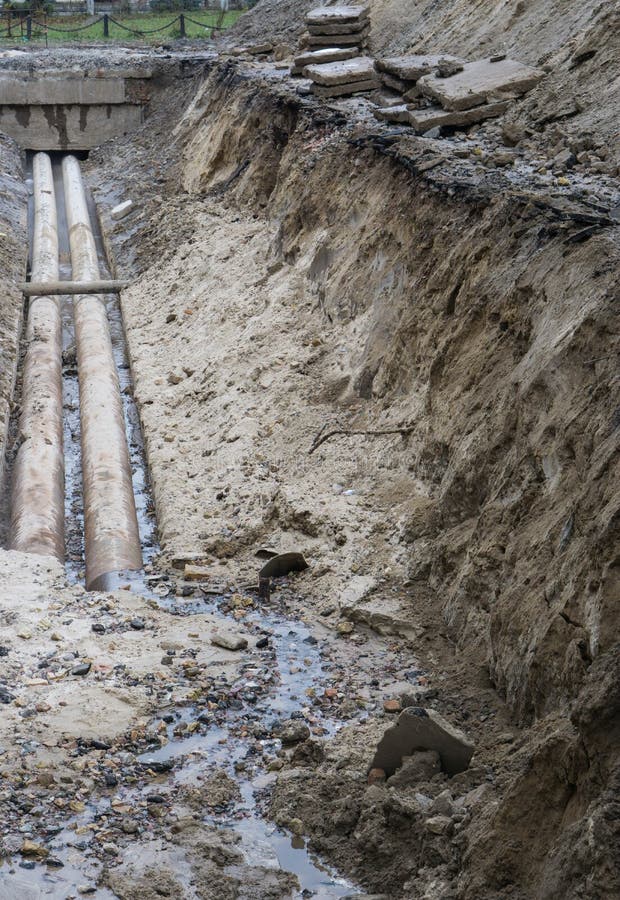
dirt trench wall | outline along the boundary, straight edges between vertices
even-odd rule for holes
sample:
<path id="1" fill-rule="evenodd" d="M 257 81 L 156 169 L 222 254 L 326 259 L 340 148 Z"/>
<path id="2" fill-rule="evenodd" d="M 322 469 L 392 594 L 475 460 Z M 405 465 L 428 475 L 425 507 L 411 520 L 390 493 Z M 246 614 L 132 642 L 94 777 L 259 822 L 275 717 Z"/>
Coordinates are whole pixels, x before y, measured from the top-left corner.
<path id="1" fill-rule="evenodd" d="M 301 111 L 295 102 L 267 94 L 224 67 L 206 84 L 187 120 L 184 177 L 189 192 L 224 191 L 236 202 L 264 209 L 280 226 L 270 251 L 274 265 L 288 265 L 307 279 L 327 332 L 332 321 L 358 323 L 356 345 L 347 348 L 350 370 L 335 388 L 335 407 L 345 413 L 352 399 L 412 423 L 406 465 L 427 487 L 428 500 L 399 522 L 397 540 L 408 548 L 411 599 L 434 597 L 461 648 L 475 649 L 520 721 L 543 715 L 578 695 L 593 659 L 606 654 L 618 638 L 618 411 L 613 393 L 618 338 L 613 316 L 619 248 L 617 229 L 603 230 L 584 243 L 565 244 L 566 230 L 504 189 L 483 196 L 431 176 L 416 176 L 372 149 L 355 147 L 344 127 Z"/>
<path id="2" fill-rule="evenodd" d="M 13 141 L 0 134 L 0 293 L 1 297 L 0 308 L 0 491 L 2 491 L 6 446 L 10 414 L 10 406 L 15 378 L 19 346 L 19 337 L 22 319 L 22 295 L 16 288 L 16 284 L 25 278 L 28 253 L 27 218 L 27 199 L 19 150 Z"/>

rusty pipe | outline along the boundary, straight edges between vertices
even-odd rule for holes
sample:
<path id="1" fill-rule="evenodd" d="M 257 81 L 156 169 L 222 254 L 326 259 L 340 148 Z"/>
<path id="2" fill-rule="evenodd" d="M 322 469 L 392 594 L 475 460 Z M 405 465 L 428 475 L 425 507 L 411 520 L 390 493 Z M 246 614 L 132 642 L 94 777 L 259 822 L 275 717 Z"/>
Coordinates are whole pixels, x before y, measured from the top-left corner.
<path id="1" fill-rule="evenodd" d="M 26 331 L 26 352 L 24 361 L 19 446 L 14 466 L 11 511 L 10 547 L 23 552 L 52 555 L 62 561 L 64 557 L 64 464 L 62 418 L 62 328 L 60 302 L 57 297 L 35 296 L 30 302 Z M 57 214 L 51 159 L 46 153 L 37 153 L 33 160 L 34 212 L 31 278 L 38 282 L 57 281 L 59 276 Z"/>
<path id="2" fill-rule="evenodd" d="M 142 561 L 138 526 L 118 376 L 113 354 L 106 309 L 102 296 L 94 295 L 76 295 L 73 304 L 79 381 L 82 457 L 86 570 L 86 586 L 88 590 L 106 589 L 114 584 L 114 575 L 124 570 L 141 569 Z M 73 280 L 89 282 L 100 279 L 97 251 L 78 160 L 72 156 L 65 156 L 62 165 Z"/>

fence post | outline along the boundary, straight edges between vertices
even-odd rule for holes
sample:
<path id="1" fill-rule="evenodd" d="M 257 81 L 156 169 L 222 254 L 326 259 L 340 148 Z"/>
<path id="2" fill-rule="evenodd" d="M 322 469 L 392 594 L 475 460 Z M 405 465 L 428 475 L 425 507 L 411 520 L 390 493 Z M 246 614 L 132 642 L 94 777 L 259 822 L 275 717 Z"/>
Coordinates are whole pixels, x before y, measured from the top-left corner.
<path id="1" fill-rule="evenodd" d="M 185 20 L 184 14 L 181 13 L 179 16 L 180 30 L 180 36 L 182 37 L 186 37 Z"/>
<path id="2" fill-rule="evenodd" d="M 103 36 L 107 38 L 108 36 L 109 38 L 109 18 L 107 13 L 104 13 L 103 18 Z"/>
<path id="3" fill-rule="evenodd" d="M 32 19 L 30 15 L 28 15 L 26 19 L 26 32 L 27 40 L 29 41 L 31 40 L 32 30 Z"/>

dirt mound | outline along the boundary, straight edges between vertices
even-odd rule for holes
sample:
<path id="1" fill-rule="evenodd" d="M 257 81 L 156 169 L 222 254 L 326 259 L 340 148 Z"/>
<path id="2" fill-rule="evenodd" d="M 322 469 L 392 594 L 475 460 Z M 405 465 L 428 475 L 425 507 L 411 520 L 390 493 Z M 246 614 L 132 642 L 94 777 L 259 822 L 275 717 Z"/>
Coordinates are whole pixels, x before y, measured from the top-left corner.
<path id="1" fill-rule="evenodd" d="M 616 195 L 608 181 L 562 187 L 522 173 L 479 168 L 476 153 L 464 160 L 460 144 L 381 134 L 355 116 L 356 104 L 330 110 L 300 99 L 293 90 L 231 62 L 220 65 L 197 93 L 180 128 L 158 201 L 146 200 L 137 220 L 114 235 L 117 260 L 140 234 L 141 250 L 126 271 L 144 273 L 123 299 L 163 545 L 169 554 L 190 543 L 216 577 L 256 578 L 258 546 L 302 550 L 313 566 L 304 577 L 309 614 L 334 601 L 348 618 L 412 638 L 415 653 L 445 673 L 432 682 L 431 701 L 477 739 L 484 782 L 491 786 L 470 816 L 458 813 L 463 791 L 443 782 L 426 797 L 450 790 L 441 822 L 428 824 L 424 803 L 407 804 L 396 787 L 368 788 L 364 778 L 375 746 L 359 731 L 360 752 L 344 764 L 337 746 L 300 774 L 288 769 L 276 794 L 274 815 L 297 819 L 318 847 L 377 890 L 394 871 L 393 896 L 535 897 L 544 883 L 550 896 L 613 896 L 606 868 L 614 846 L 609 820 L 619 759 L 604 724 L 614 718 L 618 522 L 617 415 L 613 392 L 617 344 L 613 315 L 620 242 L 606 209 Z M 518 723 L 530 727 L 518 740 L 502 726 L 502 710 L 486 698 L 489 675 Z M 571 857 L 576 834 L 586 834 L 593 822 L 601 841 L 579 841 L 579 858 Z M 440 640 L 446 630 L 455 641 L 458 669 Z M 414 849 L 410 869 L 401 857 L 405 842 Z M 570 857 L 572 895 L 561 880 Z M 178 194 L 180 176 L 190 197 Z"/>

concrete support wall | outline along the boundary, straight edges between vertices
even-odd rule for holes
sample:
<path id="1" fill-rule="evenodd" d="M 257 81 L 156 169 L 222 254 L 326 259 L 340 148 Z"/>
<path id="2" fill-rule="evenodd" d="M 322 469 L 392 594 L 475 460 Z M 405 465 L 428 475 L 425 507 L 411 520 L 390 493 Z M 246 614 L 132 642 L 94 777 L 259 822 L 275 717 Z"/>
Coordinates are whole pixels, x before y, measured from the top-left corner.
<path id="1" fill-rule="evenodd" d="M 133 131 L 142 123 L 144 116 L 143 106 L 133 104 L 77 105 L 18 106 L 0 105 L 0 131 L 13 138 L 23 149 L 38 150 L 88 150 L 111 139 Z"/>

